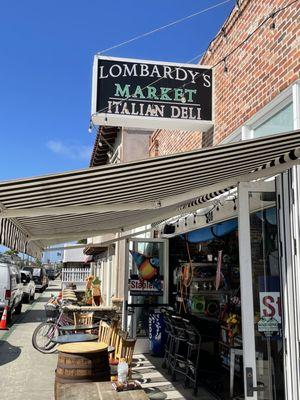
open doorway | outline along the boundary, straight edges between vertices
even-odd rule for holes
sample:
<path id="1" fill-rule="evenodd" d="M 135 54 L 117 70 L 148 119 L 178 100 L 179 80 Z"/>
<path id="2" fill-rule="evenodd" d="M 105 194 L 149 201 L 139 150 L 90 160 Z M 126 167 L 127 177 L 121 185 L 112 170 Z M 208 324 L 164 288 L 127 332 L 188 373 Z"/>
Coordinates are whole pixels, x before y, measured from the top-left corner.
<path id="1" fill-rule="evenodd" d="M 175 314 L 191 321 L 202 337 L 198 371 L 200 384 L 205 386 L 220 399 L 263 399 L 267 400 L 284 399 L 283 348 L 283 340 L 281 294 L 281 274 L 278 239 L 277 207 L 274 183 L 268 183 L 265 188 L 255 185 L 251 188 L 242 187 L 243 193 L 239 192 L 239 219 L 237 210 L 234 218 L 174 237 L 169 242 L 170 251 L 169 256 L 169 303 Z"/>

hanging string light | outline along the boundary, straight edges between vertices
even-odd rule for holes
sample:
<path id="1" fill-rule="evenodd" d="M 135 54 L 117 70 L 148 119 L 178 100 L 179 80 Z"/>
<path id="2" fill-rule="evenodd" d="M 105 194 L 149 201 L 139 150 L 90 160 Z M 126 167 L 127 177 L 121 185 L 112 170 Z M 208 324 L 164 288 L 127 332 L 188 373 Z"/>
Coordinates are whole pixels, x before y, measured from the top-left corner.
<path id="1" fill-rule="evenodd" d="M 269 27 L 271 30 L 275 30 L 276 26 L 274 18 L 275 18 L 275 13 L 273 13 L 270 15 L 271 21 L 271 23 Z"/>
<path id="2" fill-rule="evenodd" d="M 228 40 L 227 34 L 225 28 L 226 27 L 222 27 L 221 31 L 224 42 L 227 43 L 227 38 Z"/>
<path id="3" fill-rule="evenodd" d="M 237 210 L 236 199 L 235 197 L 233 200 L 234 205 L 233 210 L 236 211 Z"/>
<path id="4" fill-rule="evenodd" d="M 224 73 L 227 73 L 228 72 L 227 61 L 226 56 L 223 60 L 224 64 Z"/>

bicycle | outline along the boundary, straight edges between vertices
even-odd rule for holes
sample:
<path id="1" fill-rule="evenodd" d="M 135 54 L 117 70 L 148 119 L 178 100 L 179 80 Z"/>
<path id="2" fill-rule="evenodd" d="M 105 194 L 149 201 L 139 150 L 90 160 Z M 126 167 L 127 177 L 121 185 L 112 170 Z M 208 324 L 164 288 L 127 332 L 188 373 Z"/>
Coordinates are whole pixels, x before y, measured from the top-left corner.
<path id="1" fill-rule="evenodd" d="M 55 338 L 61 334 L 60 327 L 68 325 L 73 325 L 74 322 L 72 318 L 67 317 L 64 313 L 64 309 L 63 305 L 56 305 L 54 308 L 53 305 L 46 304 L 45 309 L 47 320 L 39 324 L 34 331 L 32 337 L 32 344 L 34 348 L 42 353 L 47 354 L 53 353 L 58 345 L 51 340 Z"/>

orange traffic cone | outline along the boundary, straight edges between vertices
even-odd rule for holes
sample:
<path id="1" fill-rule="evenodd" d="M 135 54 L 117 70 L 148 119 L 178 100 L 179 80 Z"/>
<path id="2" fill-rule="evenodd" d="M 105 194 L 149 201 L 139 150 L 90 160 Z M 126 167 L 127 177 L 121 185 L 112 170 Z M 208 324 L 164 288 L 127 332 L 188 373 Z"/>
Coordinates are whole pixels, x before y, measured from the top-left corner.
<path id="1" fill-rule="evenodd" d="M 9 329 L 7 327 L 7 318 L 8 306 L 5 306 L 0 323 L 0 330 L 5 330 Z"/>

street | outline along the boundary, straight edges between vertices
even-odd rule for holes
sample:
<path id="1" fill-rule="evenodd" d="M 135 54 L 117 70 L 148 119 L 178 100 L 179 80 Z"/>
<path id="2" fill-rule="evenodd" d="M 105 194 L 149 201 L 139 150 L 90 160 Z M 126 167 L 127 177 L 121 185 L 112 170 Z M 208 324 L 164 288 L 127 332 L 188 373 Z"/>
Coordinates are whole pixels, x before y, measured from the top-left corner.
<path id="1" fill-rule="evenodd" d="M 0 332 L 0 388 L 1 398 L 12 400 L 52 400 L 54 397 L 54 388 L 55 370 L 57 359 L 57 354 L 43 354 L 34 349 L 31 342 L 32 334 L 37 325 L 45 319 L 44 306 L 51 294 L 58 290 L 59 281 L 50 281 L 48 289 L 41 294 L 36 294 L 36 299 L 31 305 L 23 304 L 22 315 L 13 317 L 13 322 L 9 330 Z"/>

